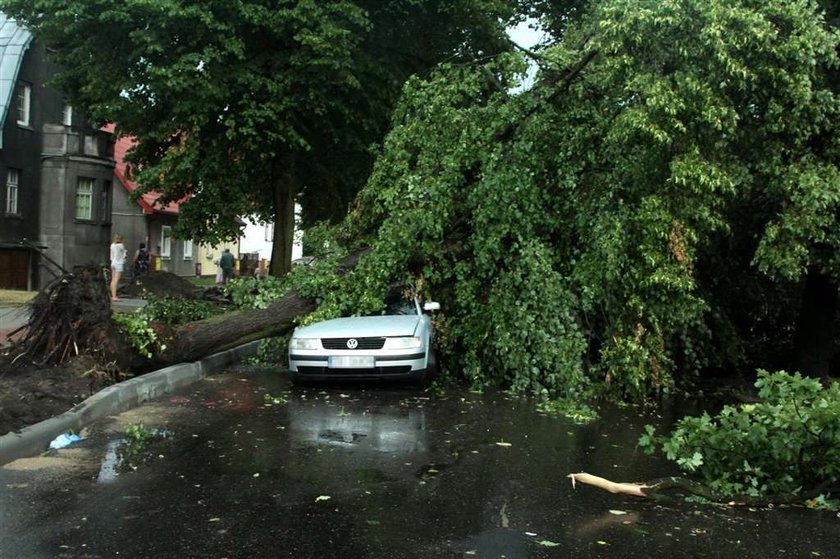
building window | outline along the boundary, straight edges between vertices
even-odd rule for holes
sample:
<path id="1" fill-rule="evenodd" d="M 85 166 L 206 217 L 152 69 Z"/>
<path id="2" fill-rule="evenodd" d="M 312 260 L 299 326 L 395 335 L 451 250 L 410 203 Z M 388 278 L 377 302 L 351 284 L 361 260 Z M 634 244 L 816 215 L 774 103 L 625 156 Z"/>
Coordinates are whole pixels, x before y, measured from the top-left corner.
<path id="1" fill-rule="evenodd" d="M 183 256 L 184 260 L 191 260 L 193 257 L 193 240 L 184 240 L 183 243 Z"/>
<path id="2" fill-rule="evenodd" d="M 171 258 L 171 243 L 172 239 L 171 226 L 167 226 L 163 225 L 165 226 L 161 226 L 161 232 L 160 247 L 161 257 L 166 258 Z"/>
<path id="3" fill-rule="evenodd" d="M 100 196 L 99 218 L 101 223 L 109 223 L 111 220 L 111 199 L 112 181 L 105 181 L 103 189 Z"/>
<path id="4" fill-rule="evenodd" d="M 263 239 L 267 242 L 271 242 L 273 241 L 274 229 L 274 225 L 272 224 L 266 224 L 265 227 L 265 239 Z"/>
<path id="5" fill-rule="evenodd" d="M 17 125 L 29 126 L 30 122 L 31 87 L 32 85 L 21 82 L 18 87 L 17 99 L 18 103 L 18 110 Z"/>
<path id="6" fill-rule="evenodd" d="M 16 169 L 9 169 L 7 174 L 6 195 L 6 213 L 9 214 L 15 215 L 19 214 L 18 200 L 19 190 L 19 171 Z"/>
<path id="7" fill-rule="evenodd" d="M 92 207 L 94 180 L 89 178 L 79 178 L 77 185 L 75 205 L 76 211 L 75 215 L 77 220 L 92 220 Z"/>
<path id="8" fill-rule="evenodd" d="M 71 126 L 72 124 L 73 109 L 71 105 L 65 102 L 63 107 L 62 120 L 62 124 L 67 126 Z"/>

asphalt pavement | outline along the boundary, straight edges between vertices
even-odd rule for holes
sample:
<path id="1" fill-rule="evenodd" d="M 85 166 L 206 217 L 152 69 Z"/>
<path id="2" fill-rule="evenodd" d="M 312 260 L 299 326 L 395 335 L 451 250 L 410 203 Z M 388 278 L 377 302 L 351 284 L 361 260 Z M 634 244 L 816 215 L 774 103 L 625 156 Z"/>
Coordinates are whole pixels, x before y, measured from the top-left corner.
<path id="1" fill-rule="evenodd" d="M 414 386 L 352 385 L 292 386 L 283 371 L 237 366 L 126 412 L 92 423 L 83 441 L 33 459 L 18 460 L 0 469 L 0 557 L 41 558 L 145 557 L 224 558 L 307 558 L 438 559 L 653 558 L 836 557 L 840 528 L 834 513 L 782 507 L 771 509 L 713 506 L 678 500 L 666 503 L 613 494 L 586 486 L 574 487 L 565 475 L 583 470 L 619 481 L 651 480 L 674 471 L 669 463 L 637 451 L 636 443 L 647 422 L 659 422 L 636 409 L 602 409 L 602 419 L 586 426 L 537 413 L 534 400 L 491 391 L 478 395 L 458 386 L 430 392 Z"/>

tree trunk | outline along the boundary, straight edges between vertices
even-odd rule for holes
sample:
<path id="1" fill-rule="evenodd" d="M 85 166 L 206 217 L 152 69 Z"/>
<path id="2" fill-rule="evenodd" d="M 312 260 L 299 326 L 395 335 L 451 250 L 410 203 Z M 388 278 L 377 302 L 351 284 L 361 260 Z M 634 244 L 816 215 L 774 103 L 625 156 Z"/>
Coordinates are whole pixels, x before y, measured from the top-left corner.
<path id="1" fill-rule="evenodd" d="M 838 301 L 838 285 L 828 276 L 813 267 L 809 269 L 805 284 L 794 342 L 794 368 L 805 375 L 829 379 L 831 362 L 834 356 L 835 321 Z"/>
<path id="2" fill-rule="evenodd" d="M 298 189 L 294 160 L 292 156 L 283 158 L 282 167 L 274 175 L 274 230 L 270 274 L 276 277 L 285 276 L 291 268 L 292 250 L 295 219 L 295 202 Z"/>
<path id="3" fill-rule="evenodd" d="M 295 319 L 316 310 L 316 301 L 299 297 L 296 292 L 292 291 L 275 301 L 266 309 L 235 312 L 180 326 L 158 328 L 158 334 L 167 347 L 155 360 L 155 364 L 168 364 L 198 360 L 213 353 L 238 346 L 245 343 L 267 337 L 283 335 L 294 328 Z M 345 258 L 337 268 L 336 274 L 343 275 L 355 267 L 358 262 L 369 250 L 365 249 L 354 252 Z"/>
<path id="4" fill-rule="evenodd" d="M 302 298 L 295 292 L 290 292 L 270 305 L 267 309 L 235 312 L 205 320 L 167 329 L 160 333 L 168 348 L 158 356 L 159 363 L 168 364 L 197 360 L 210 354 L 232 348 L 247 342 L 267 337 L 282 335 L 293 329 L 296 318 L 314 311 L 317 304 L 312 300 Z"/>

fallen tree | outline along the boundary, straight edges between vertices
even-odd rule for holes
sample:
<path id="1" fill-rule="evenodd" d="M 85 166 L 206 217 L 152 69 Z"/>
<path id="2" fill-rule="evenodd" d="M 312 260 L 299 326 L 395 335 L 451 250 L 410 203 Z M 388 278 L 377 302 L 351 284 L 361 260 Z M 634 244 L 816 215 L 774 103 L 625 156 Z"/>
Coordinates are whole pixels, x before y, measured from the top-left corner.
<path id="1" fill-rule="evenodd" d="M 198 360 L 205 356 L 255 340 L 282 335 L 294 328 L 296 319 L 314 311 L 317 306 L 315 299 L 301 296 L 297 291 L 291 290 L 264 309 L 233 311 L 203 320 L 175 326 L 159 323 L 151 324 L 160 344 L 150 357 L 144 357 L 135 351 L 122 328 L 112 319 L 110 299 L 103 270 L 95 265 L 64 273 L 41 291 L 30 305 L 29 322 L 9 335 L 23 334 L 20 339 L 11 343 L 3 357 L 12 364 L 24 363 L 42 366 L 61 364 L 78 355 L 88 355 L 103 363 L 111 363 L 124 370 L 143 372 L 165 365 Z M 334 270 L 341 277 L 354 267 L 367 250 L 359 250 L 344 258 Z"/>
<path id="2" fill-rule="evenodd" d="M 169 364 L 196 360 L 212 353 L 228 349 L 252 341 L 269 337 L 282 335 L 292 330 L 297 319 L 316 310 L 317 306 L 315 299 L 301 296 L 297 290 L 291 290 L 273 302 L 267 308 L 263 309 L 237 311 L 176 327 L 158 326 L 157 331 L 167 348 L 155 355 L 156 364 Z M 335 269 L 336 276 L 343 276 L 356 267 L 359 261 L 369 250 L 361 249 L 350 254 L 339 262 Z"/>
<path id="3" fill-rule="evenodd" d="M 167 348 L 157 355 L 158 362 L 165 364 L 197 360 L 207 355 L 256 340 L 285 334 L 294 328 L 295 319 L 316 310 L 315 300 L 301 298 L 296 292 L 292 291 L 272 303 L 268 308 L 259 310 L 239 311 L 176 327 L 162 327 L 159 333 Z"/>
<path id="4" fill-rule="evenodd" d="M 164 365 L 198 360 L 210 354 L 266 337 L 282 335 L 292 329 L 296 318 L 316 310 L 315 300 L 301 298 L 294 290 L 275 301 L 267 309 L 230 312 L 201 321 L 175 326 L 157 323 L 150 324 L 161 343 L 158 350 L 149 358 L 139 355 L 132 346 L 125 333 L 112 318 L 109 298 L 101 269 L 85 268 L 63 275 L 40 292 L 31 304 L 29 322 L 9 335 L 23 333 L 22 338 L 11 343 L 4 356 L 10 364 L 59 365 L 79 355 L 88 355 L 103 363 L 115 363 L 119 369 L 142 372 Z"/>

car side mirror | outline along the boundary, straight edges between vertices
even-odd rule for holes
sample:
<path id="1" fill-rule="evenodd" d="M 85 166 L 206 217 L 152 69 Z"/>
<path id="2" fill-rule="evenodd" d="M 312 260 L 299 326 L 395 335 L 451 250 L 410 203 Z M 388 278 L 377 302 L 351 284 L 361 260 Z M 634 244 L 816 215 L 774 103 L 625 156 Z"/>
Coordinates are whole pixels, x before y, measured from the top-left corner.
<path id="1" fill-rule="evenodd" d="M 423 307 L 424 311 L 436 311 L 440 310 L 440 303 L 436 302 L 426 302 Z"/>

